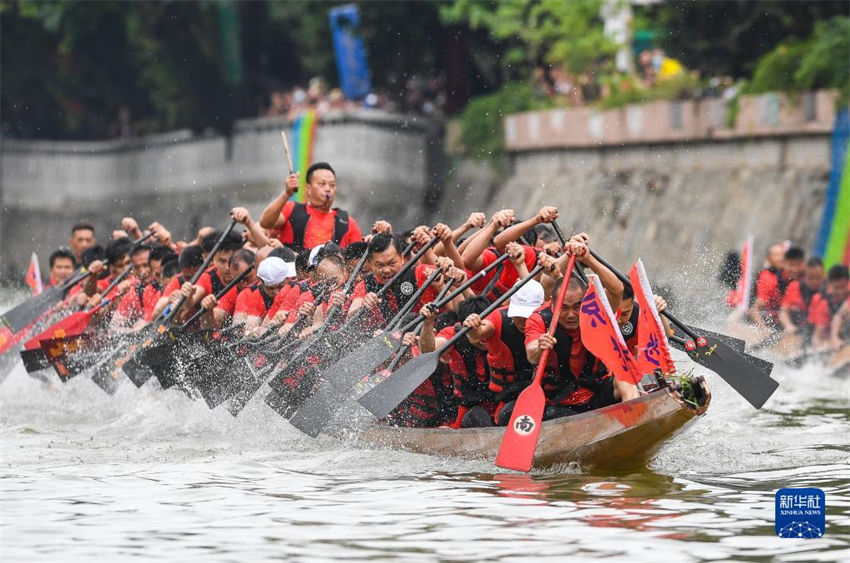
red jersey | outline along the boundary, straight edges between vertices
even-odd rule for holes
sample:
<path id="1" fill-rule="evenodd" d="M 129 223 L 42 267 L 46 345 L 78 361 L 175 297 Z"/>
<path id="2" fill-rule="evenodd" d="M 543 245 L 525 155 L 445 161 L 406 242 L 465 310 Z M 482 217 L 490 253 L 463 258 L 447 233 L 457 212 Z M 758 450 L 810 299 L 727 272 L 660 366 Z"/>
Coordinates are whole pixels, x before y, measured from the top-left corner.
<path id="1" fill-rule="evenodd" d="M 217 268 L 213 267 L 204 272 L 197 281 L 197 285 L 203 288 L 207 295 L 215 295 L 224 288 L 226 284 L 221 279 L 217 272 Z"/>
<path id="2" fill-rule="evenodd" d="M 518 379 L 522 381 L 529 381 L 533 375 L 533 369 L 527 358 L 524 343 L 524 334 L 518 330 L 507 315 L 507 307 L 503 307 L 488 315 L 485 320 L 491 322 L 495 330 L 491 336 L 483 342 L 487 345 L 487 360 L 490 370 L 489 390 L 498 393 L 503 391 L 505 386 L 513 383 Z"/>
<path id="3" fill-rule="evenodd" d="M 152 283 L 149 283 L 143 286 L 135 285 L 123 296 L 117 307 L 116 313 L 130 320 L 135 321 L 142 319 L 146 321 L 151 321 L 154 308 L 162 293 L 158 286 Z"/>
<path id="4" fill-rule="evenodd" d="M 543 380 L 543 388 L 546 396 L 547 404 L 576 405 L 587 403 L 593 396 L 594 392 L 581 384 L 582 375 L 588 381 L 597 359 L 586 350 L 581 341 L 580 330 L 564 330 L 561 326 L 557 326 L 555 336 L 557 342 L 554 349 L 549 352 L 547 363 L 547 374 Z M 525 344 L 527 345 L 536 340 L 547 331 L 553 314 L 549 304 L 547 302 L 527 319 L 525 329 Z"/>
<path id="5" fill-rule="evenodd" d="M 172 278 L 170 282 L 166 285 L 162 292 L 162 296 L 169 296 L 175 291 L 179 290 L 185 280 L 181 274 Z"/>
<path id="6" fill-rule="evenodd" d="M 383 316 L 385 321 L 389 321 L 419 288 L 423 286 L 428 277 L 434 272 L 436 266 L 420 263 L 413 268 L 413 272 L 408 271 L 406 275 L 401 277 L 391 288 L 384 293 L 378 306 Z M 361 281 L 357 284 L 352 295 L 352 299 L 363 298 L 369 292 L 378 292 L 385 282 L 377 279 L 371 272 Z M 438 292 L 432 284 L 423 293 L 417 304 L 413 307 L 412 312 L 417 312 L 427 303 L 436 300 Z"/>
<path id="7" fill-rule="evenodd" d="M 808 311 L 807 321 L 817 327 L 830 327 L 832 319 L 842 305 L 842 301 L 836 299 L 832 293 L 828 291 L 821 293 L 817 293 L 812 299 Z"/>
<path id="8" fill-rule="evenodd" d="M 218 300 L 216 307 L 222 310 L 232 317 L 234 315 L 236 302 L 239 292 L 236 286 L 234 286 Z"/>
<path id="9" fill-rule="evenodd" d="M 765 269 L 760 272 L 756 282 L 756 296 L 764 305 L 765 312 L 770 315 L 775 317 L 781 305 L 782 299 L 788 287 L 792 280 L 788 279 L 785 273 L 780 270 L 772 269 Z"/>
<path id="10" fill-rule="evenodd" d="M 518 273 L 514 265 L 507 259 L 503 264 L 500 275 L 494 287 L 497 296 L 502 294 L 509 290 L 519 279 Z M 522 245 L 524 252 L 524 258 L 525 264 L 529 271 L 533 269 L 537 262 L 537 252 L 535 248 L 527 245 Z M 499 255 L 497 251 L 493 248 L 487 248 L 482 255 L 483 263 L 482 268 L 487 267 L 498 259 Z M 477 291 L 483 291 L 485 284 Z M 492 276 L 484 276 L 488 277 L 492 278 Z"/>
<path id="11" fill-rule="evenodd" d="M 263 318 L 267 316 L 272 309 L 275 301 L 275 297 L 270 297 L 262 291 L 262 286 L 261 282 L 256 282 L 241 291 L 237 297 L 234 309 L 234 314 L 237 315 L 241 313 L 251 316 Z"/>
<path id="12" fill-rule="evenodd" d="M 296 202 L 287 201 L 280 214 L 288 220 L 283 227 L 272 229 L 269 236 L 278 239 L 284 244 L 295 247 L 301 247 L 309 249 L 334 240 L 335 228 L 335 220 L 341 211 L 335 208 L 328 212 L 312 206 L 299 203 L 299 213 L 306 213 L 306 220 L 303 224 L 303 230 L 296 241 L 295 231 L 293 225 L 296 221 L 293 217 L 293 213 L 296 209 Z M 343 249 L 353 242 L 362 241 L 362 234 L 355 220 L 346 213 L 348 227 L 337 243 Z"/>

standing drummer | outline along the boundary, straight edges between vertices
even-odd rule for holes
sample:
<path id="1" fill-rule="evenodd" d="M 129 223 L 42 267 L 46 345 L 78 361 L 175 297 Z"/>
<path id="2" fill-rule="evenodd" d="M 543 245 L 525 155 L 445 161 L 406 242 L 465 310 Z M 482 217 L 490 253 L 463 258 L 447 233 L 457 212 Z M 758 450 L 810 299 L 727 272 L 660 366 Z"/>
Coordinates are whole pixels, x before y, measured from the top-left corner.
<path id="1" fill-rule="evenodd" d="M 314 248 L 331 240 L 343 249 L 352 243 L 362 241 L 362 234 L 354 218 L 345 210 L 333 207 L 337 186 L 335 171 L 327 162 L 316 162 L 307 169 L 305 190 L 306 204 L 289 200 L 299 187 L 299 173 L 292 173 L 287 179 L 285 192 L 270 203 L 263 212 L 259 222 L 262 227 L 271 230 L 270 235 L 296 251 Z"/>

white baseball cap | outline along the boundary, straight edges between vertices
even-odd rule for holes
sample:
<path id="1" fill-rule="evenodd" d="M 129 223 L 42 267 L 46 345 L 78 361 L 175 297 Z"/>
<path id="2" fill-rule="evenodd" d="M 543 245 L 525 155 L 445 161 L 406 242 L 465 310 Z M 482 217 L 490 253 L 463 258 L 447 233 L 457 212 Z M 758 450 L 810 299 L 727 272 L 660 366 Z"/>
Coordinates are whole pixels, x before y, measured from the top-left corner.
<path id="1" fill-rule="evenodd" d="M 287 262 L 278 257 L 268 257 L 261 262 L 257 270 L 257 275 L 265 285 L 272 286 L 282 283 L 285 279 L 296 276 L 295 266 L 294 262 Z"/>
<path id="2" fill-rule="evenodd" d="M 511 297 L 509 302 L 508 313 L 508 317 L 518 317 L 527 318 L 544 302 L 544 290 L 541 284 L 534 280 L 530 280 Z"/>

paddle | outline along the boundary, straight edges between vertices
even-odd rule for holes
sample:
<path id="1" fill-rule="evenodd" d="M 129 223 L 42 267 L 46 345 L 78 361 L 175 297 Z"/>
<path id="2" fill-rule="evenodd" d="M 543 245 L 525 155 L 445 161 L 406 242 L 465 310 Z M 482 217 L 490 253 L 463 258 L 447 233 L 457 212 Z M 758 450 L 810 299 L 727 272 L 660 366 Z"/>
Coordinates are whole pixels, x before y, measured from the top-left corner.
<path id="1" fill-rule="evenodd" d="M 329 321 L 341 311 L 338 307 L 332 308 L 329 312 L 325 322 L 312 340 L 305 342 L 289 361 L 286 368 L 272 380 L 272 385 L 278 392 L 284 380 L 291 370 L 290 366 L 299 366 L 306 359 L 314 355 L 321 356 L 321 352 L 335 350 L 342 346 L 352 347 L 352 330 L 361 330 L 360 319 L 369 309 L 363 305 L 350 317 L 344 323 L 332 336 L 334 340 L 325 337 L 325 332 L 330 325 Z M 378 298 L 382 297 L 391 287 L 416 265 L 423 256 L 439 241 L 439 237 L 434 237 L 415 254 L 414 254 L 400 270 L 376 292 Z"/>
<path id="2" fill-rule="evenodd" d="M 544 349 L 541 354 L 533 381 L 519 394 L 494 464 L 500 467 L 526 472 L 531 470 L 545 407 L 545 396 L 542 386 L 542 378 L 545 373 L 551 349 Z M 554 303 L 552 318 L 547 332 L 552 337 L 556 330 L 565 295 L 569 285 L 568 280 L 574 270 L 575 258 L 574 254 L 569 260 L 565 274 L 565 279 Z"/>
<path id="3" fill-rule="evenodd" d="M 25 368 L 29 373 L 50 367 L 50 362 L 44 351 L 44 347 L 40 342 L 46 340 L 51 340 L 50 346 L 62 345 L 64 339 L 74 337 L 84 330 L 92 317 L 105 307 L 111 300 L 104 299 L 94 307 L 90 307 L 72 314 L 31 339 L 27 343 L 21 355 Z M 122 272 L 111 281 L 101 294 L 106 297 L 119 283 L 125 279 L 132 269 L 132 265 L 128 265 Z"/>
<path id="4" fill-rule="evenodd" d="M 0 319 L 0 323 L 5 324 L 14 334 L 29 325 L 32 321 L 39 317 L 64 298 L 66 292 L 91 274 L 84 268 L 61 284 L 48 288 L 37 296 L 6 312 Z M 134 242 L 134 246 L 143 242 L 154 233 L 149 233 Z"/>
<path id="5" fill-rule="evenodd" d="M 278 364 L 277 359 L 272 360 L 267 367 L 258 372 L 254 369 L 250 358 L 242 358 L 239 365 L 235 366 L 242 373 L 247 373 L 248 377 L 242 378 L 221 391 L 221 400 L 229 400 L 228 409 L 233 416 L 237 416 L 255 393 L 273 374 Z M 342 290 L 345 295 L 349 295 L 354 288 L 358 277 L 364 266 L 370 254 L 367 248 L 350 274 Z M 322 335 L 338 315 L 342 309 L 334 304 L 328 311 L 324 322 L 317 332 Z M 295 355 L 305 350 L 304 344 L 297 341 L 292 345 L 298 344 L 299 348 Z M 291 335 L 296 335 L 295 326 L 290 331 Z M 300 361 L 307 356 L 303 355 L 297 360 Z M 289 364 L 294 362 L 290 357 Z M 316 342 L 312 338 L 309 342 Z"/>
<path id="6" fill-rule="evenodd" d="M 387 379 L 363 395 L 358 401 L 363 406 L 379 419 L 385 417 L 431 375 L 438 368 L 440 356 L 450 349 L 459 339 L 464 337 L 471 328 L 463 327 L 438 350 L 418 356 L 411 360 Z M 542 271 L 543 267 L 538 265 L 525 277 L 520 280 L 511 288 L 497 299 L 479 315 L 482 319 L 496 310 L 524 285 Z"/>
<path id="7" fill-rule="evenodd" d="M 306 434 L 312 437 L 316 437 L 330 420 L 333 415 L 342 405 L 344 399 L 357 380 L 357 378 L 350 382 L 320 376 L 317 391 L 304 402 L 290 419 L 291 424 Z M 423 284 L 400 309 L 395 317 L 388 325 L 387 330 L 391 330 L 418 302 L 423 294 L 436 278 L 442 274 L 443 268 L 439 266 L 426 280 Z M 371 372 L 361 372 L 360 376 L 366 375 Z"/>
<path id="8" fill-rule="evenodd" d="M 350 395 L 353 387 L 363 379 L 362 375 L 370 371 L 360 372 L 355 369 L 350 369 L 341 379 L 338 374 L 348 366 L 344 362 L 339 362 L 324 372 L 328 374 L 336 374 L 336 380 L 330 381 L 325 377 L 315 394 L 308 399 L 296 412 L 291 421 L 293 425 L 312 437 L 316 437 L 333 418 Z M 266 403 L 285 417 L 289 406 L 278 393 L 278 397 L 267 399 Z M 446 295 L 450 290 L 453 280 L 448 280 L 434 302 L 429 305 L 437 309 L 452 299 L 445 300 Z M 384 372 L 388 375 L 395 369 L 410 346 L 404 345 L 397 349 L 395 357 Z M 391 343 L 395 349 L 398 345 L 398 340 L 394 336 Z M 368 350 L 369 342 L 357 350 Z M 415 322 L 421 326 L 422 315 Z M 415 321 L 413 321 L 403 328 L 409 328 Z M 399 331 L 402 336 L 406 331 Z"/>
<path id="9" fill-rule="evenodd" d="M 769 371 L 766 373 L 756 367 L 741 354 L 719 339 L 709 335 L 699 335 L 665 309 L 661 313 L 686 334 L 691 340 L 684 343 L 685 352 L 696 362 L 714 371 L 753 406 L 759 409 L 780 385 L 769 376 Z M 592 250 L 590 250 L 592 256 L 611 271 L 625 284 L 630 284 L 628 279 L 607 263 Z"/>
<path id="10" fill-rule="evenodd" d="M 186 332 L 207 310 L 200 308 L 186 321 L 180 326 L 166 332 L 163 336 L 164 342 L 154 345 L 142 350 L 131 358 L 124 364 L 123 369 L 131 378 L 137 378 L 145 376 L 139 370 L 149 369 L 160 380 L 169 376 L 167 372 L 176 370 L 180 365 L 175 356 L 178 346 L 191 345 L 188 341 L 195 339 L 207 345 L 213 345 L 205 338 L 207 331 L 202 331 L 190 334 Z M 215 295 L 216 299 L 220 299 L 245 278 L 253 269 L 253 264 L 233 279 Z"/>
<path id="11" fill-rule="evenodd" d="M 91 274 L 84 268 L 74 274 L 67 280 L 56 286 L 49 287 L 37 296 L 32 298 L 8 311 L 0 317 L 0 321 L 8 327 L 11 332 L 16 333 L 27 327 L 37 318 L 45 313 L 63 299 L 66 292 Z"/>
<path id="12" fill-rule="evenodd" d="M 185 301 L 185 296 L 181 296 L 171 309 L 157 320 L 147 325 L 136 334 L 137 341 L 129 346 L 127 350 L 120 349 L 115 353 L 111 354 L 96 366 L 92 379 L 108 393 L 112 394 L 116 388 L 115 384 L 119 381 L 123 366 L 139 349 L 147 348 L 159 341 L 158 337 L 165 333 Z M 195 284 L 207 268 L 225 239 L 238 223 L 233 219 L 228 227 L 219 238 L 189 282 Z M 137 373 L 135 378 L 129 378 L 137 387 L 141 387 L 153 374 L 149 369 Z"/>

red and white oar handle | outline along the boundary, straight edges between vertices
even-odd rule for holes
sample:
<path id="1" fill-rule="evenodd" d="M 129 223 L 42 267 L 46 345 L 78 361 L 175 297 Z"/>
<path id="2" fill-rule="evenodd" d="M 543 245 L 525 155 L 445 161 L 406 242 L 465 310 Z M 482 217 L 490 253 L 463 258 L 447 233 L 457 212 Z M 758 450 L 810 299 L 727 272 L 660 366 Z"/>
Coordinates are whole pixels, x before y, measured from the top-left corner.
<path id="1" fill-rule="evenodd" d="M 554 302 L 552 319 L 548 328 L 547 332 L 550 336 L 554 336 L 563 304 L 563 302 L 574 266 L 576 257 L 572 255 L 569 260 L 564 275 L 562 284 L 558 293 L 556 302 Z M 545 371 L 551 349 L 546 348 L 542 351 L 532 385 L 540 385 Z"/>

